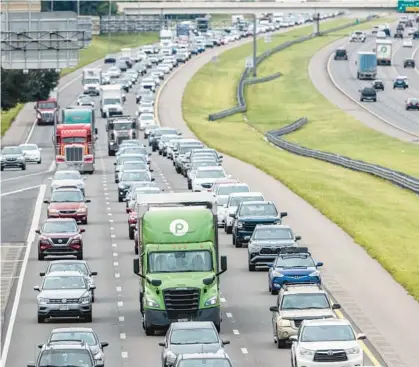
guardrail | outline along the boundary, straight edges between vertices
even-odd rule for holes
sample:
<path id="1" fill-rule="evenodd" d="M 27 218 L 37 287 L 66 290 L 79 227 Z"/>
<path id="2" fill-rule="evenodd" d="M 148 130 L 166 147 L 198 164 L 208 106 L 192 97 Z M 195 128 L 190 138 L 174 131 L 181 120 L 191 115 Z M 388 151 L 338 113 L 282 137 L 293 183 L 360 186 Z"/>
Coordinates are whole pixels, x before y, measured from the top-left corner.
<path id="1" fill-rule="evenodd" d="M 237 106 L 209 115 L 207 120 L 212 121 L 219 120 L 238 113 L 243 113 L 247 111 L 247 106 L 244 95 L 244 89 L 246 84 L 255 84 L 257 83 L 256 79 L 252 80 L 247 79 L 253 68 L 245 68 L 245 69 L 239 80 L 236 93 L 237 95 Z M 294 45 L 307 41 L 316 37 L 322 36 L 360 24 L 370 21 L 374 17 L 370 16 L 356 23 L 355 21 L 345 24 L 341 26 L 329 29 L 326 31 L 301 37 L 284 43 L 277 46 L 270 50 L 263 53 L 256 58 L 256 67 L 266 59 L 272 55 Z M 258 78 L 260 83 L 269 81 L 277 78 L 281 75 L 278 73 L 271 76 L 262 78 Z"/>
<path id="2" fill-rule="evenodd" d="M 359 160 L 355 160 L 348 157 L 304 147 L 300 145 L 283 140 L 281 137 L 288 134 L 296 131 L 308 123 L 308 119 L 303 117 L 291 124 L 280 129 L 271 130 L 264 134 L 267 140 L 276 146 L 287 151 L 301 156 L 308 157 L 334 164 L 356 171 L 366 173 L 383 179 L 405 189 L 407 189 L 419 195 L 419 179 L 417 178 L 379 165 L 367 163 Z"/>

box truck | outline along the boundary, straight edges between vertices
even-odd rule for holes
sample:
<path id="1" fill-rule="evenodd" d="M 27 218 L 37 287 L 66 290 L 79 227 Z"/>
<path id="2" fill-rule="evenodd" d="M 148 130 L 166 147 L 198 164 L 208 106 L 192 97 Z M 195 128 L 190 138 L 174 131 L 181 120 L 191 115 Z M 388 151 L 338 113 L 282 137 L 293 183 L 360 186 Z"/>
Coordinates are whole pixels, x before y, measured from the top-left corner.
<path id="1" fill-rule="evenodd" d="M 114 116 L 123 115 L 123 98 L 122 87 L 118 83 L 113 85 L 106 85 L 102 86 L 101 91 L 100 111 L 103 118 L 108 118 Z"/>
<path id="2" fill-rule="evenodd" d="M 376 44 L 376 49 L 377 65 L 386 65 L 390 66 L 391 65 L 392 55 L 392 40 L 377 39 Z"/>
<path id="3" fill-rule="evenodd" d="M 372 80 L 376 79 L 377 71 L 377 57 L 375 53 L 371 52 L 358 52 L 357 69 L 357 79 L 362 80 Z"/>
<path id="4" fill-rule="evenodd" d="M 95 95 L 99 96 L 100 94 L 100 87 L 102 83 L 102 72 L 100 68 L 86 68 L 84 69 L 83 70 L 83 77 L 82 82 L 83 86 L 84 94 Z"/>

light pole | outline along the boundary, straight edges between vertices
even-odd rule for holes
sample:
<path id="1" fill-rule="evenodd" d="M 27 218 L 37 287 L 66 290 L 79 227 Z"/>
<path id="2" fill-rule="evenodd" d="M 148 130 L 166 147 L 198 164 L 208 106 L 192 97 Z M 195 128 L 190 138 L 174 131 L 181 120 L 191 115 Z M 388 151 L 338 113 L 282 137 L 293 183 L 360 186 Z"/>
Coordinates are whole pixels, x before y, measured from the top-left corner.
<path id="1" fill-rule="evenodd" d="M 111 22 L 111 14 L 112 0 L 109 0 L 109 13 L 108 18 L 109 16 L 108 27 L 108 53 L 110 52 L 110 48 L 111 34 L 111 30 L 110 26 Z"/>

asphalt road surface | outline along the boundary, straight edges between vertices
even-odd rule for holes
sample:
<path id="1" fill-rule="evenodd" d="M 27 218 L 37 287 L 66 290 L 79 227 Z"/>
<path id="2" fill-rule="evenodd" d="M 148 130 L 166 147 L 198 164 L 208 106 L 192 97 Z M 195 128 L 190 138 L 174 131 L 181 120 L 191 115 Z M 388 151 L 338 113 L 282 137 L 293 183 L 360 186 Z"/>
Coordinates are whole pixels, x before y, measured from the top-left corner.
<path id="1" fill-rule="evenodd" d="M 346 235 L 313 208 L 270 177 L 251 166 L 229 157 L 225 157 L 225 167 L 227 171 L 278 203 L 280 209 L 290 213 L 287 222 L 304 238 L 318 261 L 325 261 L 324 280 L 332 294 L 361 329 L 369 335 L 373 342 L 381 340 L 381 353 L 386 357 L 389 366 L 414 366 L 417 361 L 413 353 L 419 339 L 417 323 L 418 307 L 393 280 Z M 114 158 L 107 156 L 104 128 L 105 120 L 98 118 L 99 135 L 96 173 L 88 177 L 86 194 L 92 201 L 89 205 L 89 223 L 84 234 L 85 256 L 92 270 L 96 271 L 97 299 L 94 305 L 93 326 L 103 341 L 111 343 L 106 350 L 107 366 L 138 366 L 138 360 L 144 367 L 160 365 L 160 348 L 158 344 L 162 336 L 146 337 L 142 329 L 138 298 L 138 279 L 132 272 L 133 242 L 128 239 L 127 217 L 124 204 L 117 202 L 117 191 L 113 173 Z M 267 272 L 248 273 L 247 268 L 247 249 L 234 249 L 230 237 L 220 232 L 221 253 L 229 258 L 229 269 L 222 279 L 223 314 L 224 320 L 222 327 L 223 338 L 232 341 L 227 351 L 238 366 L 271 366 L 273 361 L 282 366 L 290 366 L 290 350 L 277 350 L 272 338 L 270 307 L 276 299 L 267 292 Z M 41 283 L 38 273 L 46 268 L 47 262 L 37 261 L 36 246 L 32 246 L 22 284 L 19 306 L 16 310 L 13 333 L 5 341 L 8 354 L 6 367 L 21 366 L 36 358 L 38 351 L 37 344 L 45 341 L 52 328 L 79 324 L 57 322 L 38 325 L 36 319 L 36 294 L 32 287 Z M 192 61 L 173 77 L 161 94 L 160 118 L 163 124 L 177 126 L 189 135 L 182 120 L 180 107 L 181 93 L 190 77 L 219 50 L 213 50 Z M 153 154 L 152 161 L 153 174 L 159 186 L 168 191 L 186 191 L 186 180 L 174 171 L 171 162 Z M 48 144 L 51 132 L 49 127 L 42 127 L 42 132 L 33 134 L 39 145 Z M 81 92 L 81 83 L 75 82 L 66 91 L 71 102 Z M 127 98 L 125 113 L 133 114 L 136 109 L 134 96 L 130 94 Z M 30 182 L 31 185 L 48 185 L 46 174 Z M 39 204 L 35 209 L 26 207 L 36 213 L 40 208 Z M 43 206 L 41 221 L 46 218 Z M 404 311 L 393 314 L 398 307 Z M 399 356 L 393 350 L 399 350 Z M 367 365 L 373 362 L 366 360 Z"/>
<path id="2" fill-rule="evenodd" d="M 405 111 L 405 103 L 408 97 L 419 97 L 419 75 L 417 70 L 413 68 L 404 68 L 403 63 L 404 59 L 412 57 L 413 51 L 419 47 L 419 40 L 413 40 L 413 48 L 403 47 L 403 41 L 399 39 L 393 39 L 393 53 L 392 66 L 378 66 L 378 72 L 377 79 L 383 80 L 385 87 L 385 91 L 378 91 L 378 99 L 376 103 L 372 102 L 362 102 L 365 107 L 403 130 L 410 132 L 419 136 L 419 113 L 413 110 Z M 357 60 L 357 52 L 362 51 L 367 51 L 371 52 L 375 47 L 376 37 L 371 35 L 367 39 L 365 43 L 348 43 L 346 46 L 349 56 L 349 61 L 339 60 L 330 60 L 330 66 L 331 76 L 333 77 L 340 88 L 358 101 L 360 95 L 359 91 L 362 87 L 371 85 L 371 81 L 357 80 L 357 67 L 355 63 Z M 393 90 L 393 81 L 398 76 L 407 76 L 409 80 L 409 88 L 402 90 L 399 89 Z"/>

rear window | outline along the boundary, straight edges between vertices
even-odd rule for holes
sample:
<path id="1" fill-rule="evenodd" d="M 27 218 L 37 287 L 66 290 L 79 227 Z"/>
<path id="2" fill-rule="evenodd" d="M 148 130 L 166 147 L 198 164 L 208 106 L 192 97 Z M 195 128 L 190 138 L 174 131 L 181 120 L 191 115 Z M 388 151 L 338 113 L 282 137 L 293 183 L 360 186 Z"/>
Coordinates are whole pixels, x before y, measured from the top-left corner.
<path id="1" fill-rule="evenodd" d="M 368 96 L 372 95 L 376 95 L 376 93 L 375 89 L 371 88 L 365 88 L 362 93 L 364 95 L 368 95 Z"/>
<path id="2" fill-rule="evenodd" d="M 345 56 L 346 54 L 346 50 L 336 50 L 336 55 L 339 56 Z"/>

